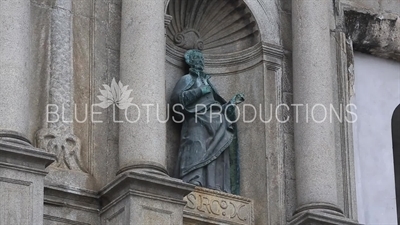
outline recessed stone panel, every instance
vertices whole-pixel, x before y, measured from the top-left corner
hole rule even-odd
[[[195,224],[232,224],[249,225],[254,224],[253,201],[250,199],[204,188],[196,187],[197,188],[183,199],[188,202],[187,203],[184,209],[184,224],[192,224],[195,220]]]
[[[17,180],[6,178],[0,178],[0,224],[12,224],[27,225],[31,224],[32,218],[31,210],[32,204],[31,200],[32,196],[31,191],[31,182]]]

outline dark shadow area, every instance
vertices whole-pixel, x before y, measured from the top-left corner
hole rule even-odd
[[[396,199],[397,213],[398,221],[400,221],[400,104],[395,110],[393,114],[392,121],[392,132],[393,150],[395,179],[396,195]]]

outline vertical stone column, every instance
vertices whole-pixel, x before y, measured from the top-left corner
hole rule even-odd
[[[334,90],[333,81],[334,77],[332,66],[331,54],[330,19],[333,13],[331,9],[332,1],[328,0],[294,0],[292,7],[293,47],[293,68],[294,104],[299,104],[297,117],[294,126],[294,135],[296,172],[297,206],[296,215],[290,224],[338,224],[329,221],[335,221],[339,218],[343,220],[340,224],[353,224],[343,217],[342,210],[338,207],[337,190],[334,123],[330,122],[328,113],[329,108],[334,102],[333,94]]]
[[[131,96],[133,99],[132,103],[137,105],[141,111],[139,116],[137,108],[132,106],[125,110],[121,110],[119,118],[125,122],[120,124],[119,153],[120,173],[132,169],[138,169],[156,172],[166,173],[166,125],[158,120],[164,120],[166,115],[165,90],[165,39],[164,16],[164,1],[158,0],[145,1],[141,0],[122,0],[121,31],[120,70],[121,82],[125,85],[129,85],[129,89],[133,89]],[[128,122],[126,118],[131,121],[138,119],[135,123]]]
[[[24,0],[0,0],[0,114],[0,196],[1,200],[0,207],[0,224],[21,224],[26,225],[43,224],[43,202],[44,176],[47,174],[44,168],[54,161],[54,155],[44,152],[32,147],[29,140],[27,139],[29,130],[29,100],[31,64],[30,44],[31,40],[30,25],[30,1]]]
[[[22,0],[11,1],[5,0],[0,0],[0,87],[0,116],[0,136],[6,136],[27,141],[29,121],[29,89],[31,64],[30,61],[30,2]]]
[[[179,225],[183,224],[183,208],[185,204],[183,197],[194,190],[194,186],[167,176],[166,165],[166,125],[158,120],[164,120],[166,111],[165,84],[165,42],[164,1],[158,0],[122,0],[121,31],[120,70],[121,82],[132,90],[131,96],[136,107],[129,106],[127,110],[121,109],[119,121],[124,121],[120,124],[119,149],[119,157],[120,169],[115,180],[103,188],[100,192],[102,201],[105,205],[100,213],[102,224],[174,224]],[[135,123],[128,122],[136,119]],[[140,114],[136,113],[139,107]]]

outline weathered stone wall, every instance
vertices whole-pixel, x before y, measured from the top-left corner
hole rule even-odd
[[[338,52],[338,74],[340,79],[346,79],[339,82],[339,87],[342,86],[339,90],[339,102],[350,103],[350,99],[355,96],[360,95],[354,87],[354,51],[370,54],[380,57],[399,61],[400,43],[400,22],[399,18],[400,12],[400,1],[351,1],[341,0],[340,4],[336,4],[336,12],[337,32],[341,33],[341,38],[337,38],[339,44],[337,48],[341,53]],[[344,182],[343,188],[343,194],[351,198],[346,200],[342,203],[345,207],[345,211],[351,213],[353,218],[360,219],[360,223],[374,223],[374,220],[364,220],[364,215],[368,215],[368,209],[369,205],[356,204],[356,193],[357,199],[360,203],[359,197],[361,193],[365,193],[360,187],[362,180],[358,177],[353,179],[356,183],[348,182]],[[349,166],[358,173],[359,168],[355,169],[354,161],[356,156],[356,145],[353,139],[353,127],[358,125],[349,124],[346,129],[340,131],[342,134],[342,150],[347,148],[348,153],[342,155],[341,163],[345,166]],[[392,217],[388,215],[382,215],[382,220]],[[375,206],[383,203],[369,203]],[[343,172],[343,178],[352,174],[345,175]],[[346,184],[351,188],[346,190]],[[360,116],[365,112],[360,111]],[[362,198],[367,199],[372,196]],[[350,207],[346,211],[346,206]],[[348,158],[344,158],[347,154]],[[357,191],[355,187],[357,183]],[[354,135],[356,135],[355,128]]]
[[[354,50],[384,58],[393,59],[399,61],[400,29],[400,2],[397,0],[382,0],[376,1],[368,0],[362,1],[358,0],[354,1],[350,0],[342,0],[340,1],[345,9],[345,20],[343,24],[346,30],[347,35],[351,37],[354,46]]]
[[[48,224],[53,224],[57,221],[68,223],[75,221],[97,224],[96,216],[97,192],[114,179],[120,166],[118,162],[119,137],[118,114],[111,106],[107,109],[94,108],[99,114],[94,117],[103,123],[90,123],[91,104],[99,103],[97,96],[103,84],[110,85],[113,78],[120,81],[121,0],[72,0],[72,8],[64,10],[71,15],[71,27],[66,27],[71,35],[73,91],[73,100],[77,107],[76,115],[78,120],[83,120],[87,111],[87,121],[73,124],[73,133],[81,140],[80,159],[86,172],[52,169],[47,179],[49,185],[45,211]],[[232,50],[240,50],[245,52],[229,52],[229,48],[223,48],[224,55],[215,56],[216,50],[210,51],[209,61],[206,57],[206,71],[213,76],[212,81],[223,96],[228,99],[238,92],[244,92],[246,96],[245,104],[262,105],[268,110],[281,103],[289,105],[293,103],[292,26],[292,0],[260,0],[256,1],[244,0],[254,20],[259,37],[230,45]],[[254,200],[255,224],[284,224],[291,219],[296,209],[296,188],[293,116],[291,112],[282,107],[277,116],[282,120],[290,118],[289,122],[278,124],[273,110],[273,122],[266,124],[259,121],[260,108],[257,108],[257,123],[250,124],[239,122],[239,143],[241,151],[242,186],[242,195]],[[51,35],[52,13],[55,9],[56,0],[31,0],[33,32],[32,43],[33,69],[32,108],[29,138],[35,139],[35,132],[46,126],[45,108],[49,100],[49,90],[51,75],[52,44]],[[358,0],[343,0],[339,2],[357,11],[373,13],[376,23],[382,22],[387,25],[387,33],[398,29],[399,19],[392,15],[400,15],[400,5],[398,0]],[[179,127],[170,121],[167,125],[167,169],[169,174],[173,176],[179,144]],[[188,72],[182,62],[176,64],[176,58],[170,57],[167,49],[165,96],[167,103],[173,87],[180,76]],[[370,37],[389,40],[388,46],[380,46],[383,55],[399,38],[388,35],[378,38],[374,22],[365,27],[366,33],[372,33],[367,38],[359,36],[355,27],[351,33],[355,35],[355,47]],[[75,200],[69,201],[61,207],[63,199],[49,196],[60,195],[74,189],[74,200],[83,197],[82,203],[85,207],[76,208]],[[344,196],[346,185],[341,183],[338,192],[339,203],[342,208],[348,203]],[[336,53],[335,44],[338,40],[332,33],[333,59]],[[336,146],[340,153],[340,133],[336,130]],[[55,190],[49,188],[50,184],[62,188]],[[246,110],[247,116],[252,117],[252,111]],[[354,20],[358,21],[363,19],[355,15]],[[356,23],[348,23],[347,27],[350,27]],[[67,214],[73,208],[77,211]],[[338,175],[338,180],[343,179],[342,175]],[[338,162],[339,172],[342,164]],[[146,80],[136,82],[152,82]],[[240,106],[241,114],[244,106]],[[341,156],[336,159],[341,162]],[[266,118],[270,118],[267,111]],[[85,216],[90,219],[84,221]],[[220,39],[225,39],[221,34]]]
[[[362,9],[374,12],[379,12],[384,13],[382,12],[391,13],[395,13],[400,14],[400,2],[397,0],[339,0],[343,3],[350,5],[355,8]]]

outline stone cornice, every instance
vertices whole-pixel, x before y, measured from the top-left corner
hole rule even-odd
[[[50,205],[69,208],[84,211],[95,213],[99,213],[99,197],[96,192],[68,187],[63,186],[59,186],[45,185],[44,194],[45,192],[44,199],[44,203]]]
[[[0,139],[0,162],[2,166],[13,167],[22,170],[27,170],[34,173],[43,172],[41,173],[48,174],[44,170],[45,168],[55,161],[55,155],[53,154],[38,150],[38,149],[31,146],[17,144],[4,141]]]

